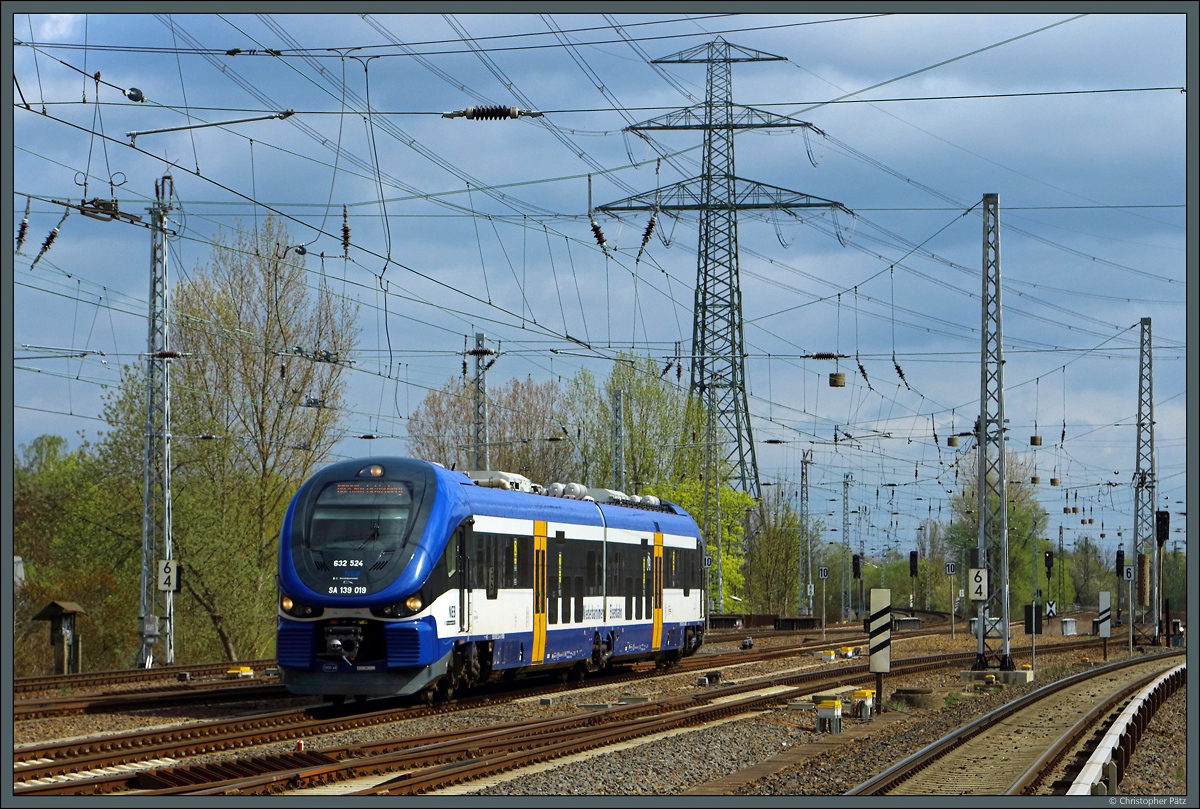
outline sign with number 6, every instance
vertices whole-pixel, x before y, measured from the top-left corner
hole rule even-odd
[[[988,572],[986,568],[971,568],[969,571],[968,582],[969,598],[974,601],[985,601],[989,598],[988,581]]]

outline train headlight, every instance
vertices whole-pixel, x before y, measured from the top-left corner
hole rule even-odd
[[[282,611],[290,616],[300,618],[312,618],[319,617],[323,612],[322,608],[310,606],[296,601],[285,595],[281,595],[279,604]]]
[[[378,617],[389,618],[399,618],[414,614],[420,611],[425,606],[419,595],[414,594],[402,602],[397,602],[381,607],[372,607],[371,612]]]

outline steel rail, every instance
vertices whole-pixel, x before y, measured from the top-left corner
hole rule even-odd
[[[603,721],[606,714],[610,719],[634,713],[661,713],[701,699],[707,701],[730,698],[742,692],[765,688],[791,687],[796,694],[839,685],[871,683],[874,677],[865,664],[860,666],[845,666],[728,685],[708,690],[701,695],[668,698],[661,701],[626,706],[603,713],[587,711],[562,719],[587,725]],[[139,787],[152,781],[158,771],[144,773],[94,777],[51,784],[27,784],[14,788],[14,795],[75,794],[98,794]],[[895,676],[962,664],[974,658],[972,652],[914,658],[895,668]],[[269,733],[258,731],[258,744],[278,738],[298,738],[336,731],[340,729],[316,722],[305,725],[287,725]],[[224,737],[196,740],[185,747],[190,753],[244,747],[247,739],[255,738],[251,730],[236,738]],[[341,756],[369,754],[371,750],[428,741],[408,739],[397,742],[376,742],[325,751]],[[129,760],[146,760],[165,755],[173,749],[170,745],[159,745],[139,750],[128,756]],[[44,776],[43,765],[35,765],[28,770],[14,771],[14,777],[26,781],[33,780],[30,771],[36,769],[40,778]],[[387,720],[369,715],[352,717],[364,726]],[[77,761],[61,762],[56,772],[66,772],[72,767],[83,768]],[[94,768],[111,763],[96,755],[88,760]],[[785,697],[776,695],[765,699],[779,701]],[[489,728],[483,733],[494,733],[497,729]],[[261,776],[270,781],[275,777]],[[393,713],[392,720],[399,720]]]
[[[1162,703],[1179,689],[1186,686],[1186,664],[1175,667],[1145,687],[1126,707],[1110,726],[1066,791],[1067,795],[1114,795],[1143,730]]]
[[[1146,688],[1149,684],[1161,681],[1166,675],[1154,672],[1109,694],[1077,721],[1038,757],[1030,766],[1006,791],[1005,795],[1034,795],[1050,771],[1084,736],[1093,730],[1096,724],[1132,695]]]
[[[1073,675],[1046,685],[1007,703],[936,741],[844,793],[846,795],[883,795],[913,774],[929,766],[950,751],[1016,713],[1066,687],[1109,672],[1132,666],[1140,665],[1152,660],[1182,655],[1182,650],[1134,658],[1113,663]]]

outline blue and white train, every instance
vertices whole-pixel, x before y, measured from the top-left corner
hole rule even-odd
[[[623,498],[619,493],[555,485],[545,494],[519,476],[454,472],[430,462],[399,457],[343,461],[322,469],[303,484],[288,506],[281,530],[278,563],[277,663],[281,679],[292,693],[322,695],[333,701],[373,696],[417,694],[426,699],[480,683],[552,670],[560,674],[596,671],[612,664],[651,660],[663,666],[695,652],[704,639],[704,545],[695,522],[680,507],[655,501],[623,505],[596,501]]]

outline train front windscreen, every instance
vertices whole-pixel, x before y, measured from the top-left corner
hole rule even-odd
[[[293,557],[299,577],[310,590],[329,596],[364,596],[378,591],[395,577],[408,554],[404,553],[407,543],[415,540],[416,513],[422,501],[422,480],[335,480],[324,485],[312,503],[302,528],[302,540],[294,543]]]
[[[307,539],[308,549],[315,551],[361,550],[368,547],[396,549],[405,539],[410,520],[413,500],[410,484],[402,481],[343,481],[327,484],[318,496],[310,518]]]

